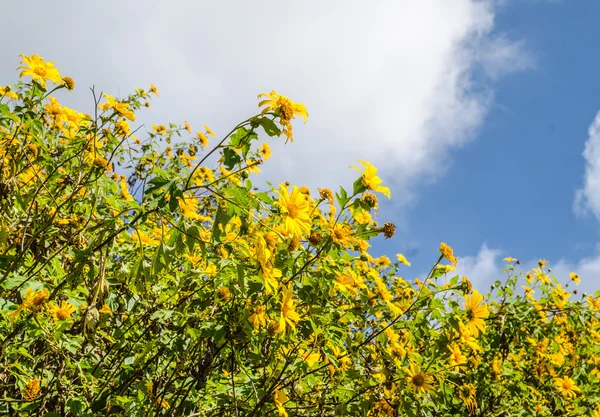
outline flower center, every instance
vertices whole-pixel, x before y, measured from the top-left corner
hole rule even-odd
[[[280,116],[283,123],[287,122],[293,118],[294,114],[294,112],[291,103],[286,99],[279,98],[278,103],[280,107]]]
[[[70,315],[68,311],[61,309],[59,309],[56,313],[57,318],[61,320],[63,320],[69,318]]]
[[[43,78],[46,76],[47,72],[45,68],[43,67],[37,67],[32,71],[36,74]]]
[[[417,387],[421,387],[425,385],[425,378],[423,374],[422,373],[418,373],[412,377],[412,383]]]
[[[42,305],[45,301],[47,297],[47,293],[43,292],[39,292],[41,293],[35,295],[32,303],[34,307],[38,307]]]
[[[290,202],[287,204],[287,208],[288,214],[292,219],[295,219],[298,215],[299,209],[297,205],[294,203]]]
[[[339,240],[341,240],[345,238],[346,237],[346,233],[341,229],[335,229],[334,232],[335,237]]]

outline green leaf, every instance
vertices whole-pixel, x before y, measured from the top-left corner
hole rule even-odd
[[[340,187],[340,194],[336,193],[336,199],[340,207],[344,207],[348,200],[347,194],[346,190],[342,187]]]
[[[26,280],[27,280],[27,277],[15,274],[7,278],[2,284],[2,285],[6,290],[10,290],[19,286]]]
[[[220,223],[224,227],[228,223],[232,216],[227,213],[223,210],[220,205],[216,214],[215,219],[212,230],[211,239],[214,241],[218,241],[220,237],[221,233],[219,226]]]
[[[260,119],[260,123],[266,133],[272,137],[281,135],[281,131],[274,122],[274,121],[266,117],[264,117]]]
[[[67,409],[71,411],[72,415],[77,416],[82,416],[84,411],[86,407],[86,404],[84,400],[77,398],[71,398],[67,400],[66,405]]]
[[[367,189],[362,180],[363,178],[362,176],[356,180],[353,184],[353,193],[356,195],[363,192],[367,190]]]
[[[226,148],[223,150],[224,160],[224,164],[227,169],[230,170],[242,161],[242,158],[240,157],[236,151],[231,148]]]
[[[260,192],[256,194],[256,198],[257,198],[267,204],[272,205],[273,203],[273,201],[271,197],[265,192]]]

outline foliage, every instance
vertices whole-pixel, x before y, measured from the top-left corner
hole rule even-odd
[[[309,116],[305,108],[276,93],[265,94],[261,113],[242,122],[211,147],[208,140],[215,135],[208,127],[192,136],[189,124],[154,125],[142,142],[128,124],[156,91],[154,85],[120,100],[108,95],[95,98],[95,114],[87,115],[61,105],[52,94],[57,90],[74,88],[73,79],[62,77],[53,65],[34,55],[23,60],[22,82],[0,90],[0,414],[64,416],[210,416],[315,415],[394,416],[599,415],[599,297],[576,298],[550,274],[545,261],[524,276],[515,269],[519,262],[509,257],[506,283],[497,282],[485,299],[465,277],[450,276],[458,261],[449,245],[441,244],[439,258],[426,278],[409,281],[400,276],[410,264],[400,253],[397,262],[368,254],[369,240],[379,234],[393,237],[394,225],[377,223],[378,194],[391,195],[370,163],[364,160],[351,193],[342,187],[336,194],[283,184],[258,190],[250,179],[271,153],[267,143],[256,146],[260,136],[292,138],[291,119]]]

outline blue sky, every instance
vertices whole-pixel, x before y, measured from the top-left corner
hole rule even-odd
[[[600,3],[593,1],[565,1],[556,3],[546,2],[511,2],[497,12],[496,28],[524,41],[534,61],[534,67],[511,74],[496,83],[494,104],[474,141],[455,152],[450,169],[433,184],[421,188],[418,202],[411,207],[407,216],[409,242],[404,250],[410,254],[415,271],[425,270],[436,257],[435,251],[441,239],[451,244],[458,255],[472,256],[478,252],[483,244],[500,250],[502,256],[512,256],[525,261],[540,258],[550,259],[551,264],[561,260],[575,265],[582,258],[595,256],[599,234],[598,222],[594,216],[576,216],[573,209],[575,190],[582,187],[584,171],[583,149],[588,138],[588,128],[600,107],[600,59],[594,52],[600,29],[597,19],[600,14]],[[587,289],[600,289],[600,276],[585,276]],[[391,241],[376,245],[391,256],[395,253]]]
[[[600,148],[600,129],[590,137],[588,130],[600,108],[600,88],[596,80],[600,65],[594,49],[600,34],[600,4],[594,0],[383,0],[369,3],[359,0],[309,0],[285,5],[273,0],[254,2],[181,0],[165,2],[107,0],[99,4],[67,0],[60,9],[45,3],[32,8],[25,2],[4,2],[0,7],[5,27],[0,36],[0,50],[5,58],[0,66],[0,85],[14,83],[20,54],[39,54],[77,81],[76,91],[59,99],[66,105],[91,112],[90,86],[119,97],[154,82],[161,94],[138,119],[140,126],[188,120],[195,131],[207,123],[219,134],[257,111],[256,94],[274,90],[306,105],[310,114],[307,124],[295,123],[295,143],[272,142],[274,154],[255,183],[289,181],[312,188],[343,185],[350,189],[357,172],[348,168],[362,158],[371,161],[392,191],[392,201],[383,203],[378,220],[394,222],[399,227],[394,239],[374,241],[373,255],[403,253],[414,263],[404,277],[422,276],[436,259],[440,241],[450,244],[459,258],[459,273],[469,276],[481,289],[502,276],[505,256],[519,257],[526,272],[540,258],[548,259],[556,276],[564,280],[572,270],[580,274],[585,291],[600,289],[600,252],[597,248],[600,211]],[[582,205],[591,207],[587,216],[577,216],[574,209],[575,193],[582,188]],[[25,32],[20,25],[25,14],[30,26]],[[587,159],[582,155],[588,143]]]

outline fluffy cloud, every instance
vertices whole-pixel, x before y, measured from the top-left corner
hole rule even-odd
[[[19,33],[18,42],[3,42],[5,57],[36,53],[56,62],[58,67],[77,81],[79,92],[95,83],[98,89],[123,94],[152,82],[160,88],[161,96],[141,121],[159,123],[188,119],[194,128],[208,122],[215,131],[224,133],[232,124],[256,112],[255,94],[273,89],[307,105],[310,115],[308,125],[295,125],[296,143],[284,147],[281,140],[274,148],[275,159],[265,167],[266,176],[277,183],[287,179],[313,186],[351,185],[356,173],[347,168],[359,159],[368,159],[381,169],[382,176],[400,202],[408,200],[418,181],[435,180],[448,166],[452,150],[459,148],[473,138],[493,99],[493,80],[503,74],[529,65],[521,44],[494,32],[495,2],[471,0],[431,0],[362,2],[344,0],[285,3],[273,1],[253,2],[159,2],[107,0],[98,4],[72,1],[59,8],[44,3],[32,8],[24,2],[12,2],[4,6],[6,16],[2,33]],[[0,75],[6,81],[15,79],[10,60],[5,60]],[[91,98],[66,101],[90,109]],[[17,16],[27,16],[25,22]]]
[[[507,264],[503,259],[511,255],[502,250],[489,248],[486,244],[483,244],[476,256],[459,256],[459,260],[457,270],[448,274],[448,278],[455,275],[466,276],[471,280],[474,287],[483,293],[489,291],[492,284],[498,280],[505,282],[507,275],[503,270],[507,268]],[[597,290],[600,279],[600,246],[599,244],[593,256],[573,262],[564,259],[550,260],[547,266],[551,269],[550,273],[554,276],[565,286],[570,280],[569,273],[576,272],[582,281],[578,286],[572,283],[568,286],[577,288],[581,294],[585,292],[589,294],[593,293]],[[523,274],[538,267],[538,258],[528,260],[520,260],[520,265],[515,265],[515,274],[523,270]],[[524,281],[518,284],[517,288],[525,284]]]
[[[588,130],[588,137],[583,154],[585,161],[585,166],[584,183],[582,188],[576,191],[574,203],[574,210],[577,216],[581,216],[590,212],[595,215],[598,220],[600,220],[600,112],[598,112],[594,120]]]
[[[502,251],[498,249],[491,249],[485,244],[483,244],[477,255],[460,257],[458,263],[457,270],[447,274],[453,276],[457,274],[460,276],[466,276],[471,280],[473,287],[483,293],[488,291],[493,283],[498,280],[504,282],[507,276],[503,271]]]

